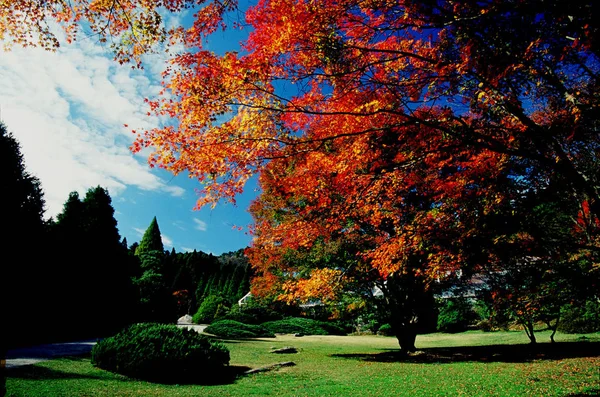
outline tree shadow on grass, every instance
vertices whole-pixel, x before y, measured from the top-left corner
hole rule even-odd
[[[68,379],[99,379],[107,380],[106,376],[102,376],[101,374],[95,375],[88,373],[68,372],[34,364],[32,365],[25,365],[17,367],[7,368],[5,370],[5,374],[7,378],[16,378],[32,380],[45,380]],[[89,361],[89,358],[83,357],[66,357],[62,360],[77,361]],[[126,380],[126,378],[119,375],[115,374],[115,380]]]
[[[246,372],[251,369],[250,367],[233,365],[227,366],[218,371],[211,372],[208,376],[188,376],[184,379],[136,379],[108,371],[99,369],[102,372],[91,373],[87,370],[79,372],[70,372],[37,365],[26,365],[21,367],[5,368],[5,374],[6,378],[17,378],[31,380],[61,380],[80,379],[123,382],[144,381],[160,384],[211,385],[221,385],[232,384]],[[72,361],[88,361],[88,365],[91,365],[88,357],[70,357],[62,359]]]
[[[244,375],[246,371],[250,370],[251,368],[246,366],[230,365],[216,371],[211,371],[210,374],[199,377],[192,375],[183,379],[141,379],[149,382],[163,384],[195,385],[213,386],[220,385],[225,385],[234,383],[236,380]]]
[[[565,397],[599,397],[600,395],[600,388],[593,388],[591,389],[586,390],[582,393],[571,393],[564,396]]]
[[[544,343],[533,345],[496,345],[425,348],[415,354],[405,355],[396,350],[379,353],[339,354],[334,354],[330,357],[345,358],[373,362],[438,363],[471,362],[503,362],[516,363],[529,362],[535,360],[553,360],[569,358],[594,357],[600,356],[600,342],[559,342],[554,344]]]

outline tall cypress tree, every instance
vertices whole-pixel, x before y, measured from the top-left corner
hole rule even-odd
[[[164,251],[161,234],[156,217],[154,217],[151,222],[149,226],[146,230],[139,245],[136,250],[136,255],[141,256],[151,251],[157,251],[162,254]]]
[[[156,217],[154,217],[145,232],[140,243],[134,254],[140,259],[141,268],[143,272],[141,276],[135,280],[139,293],[140,312],[141,320],[148,321],[168,322],[176,315],[175,301],[171,296],[164,273],[165,269],[165,254],[161,234]]]

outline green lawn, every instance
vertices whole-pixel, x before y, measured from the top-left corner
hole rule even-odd
[[[273,371],[241,377],[231,383],[207,386],[197,385],[164,385],[137,381],[94,368],[87,357],[58,359],[23,368],[7,370],[7,391],[9,396],[212,396],[224,397],[231,396],[365,396],[596,396],[600,395],[600,334],[591,334],[582,339],[580,335],[557,335],[557,344],[553,346],[546,342],[548,333],[539,333],[540,344],[535,351],[530,349],[525,335],[520,332],[500,332],[494,333],[468,332],[461,334],[435,334],[418,336],[417,344],[423,353],[407,358],[396,355],[397,345],[395,338],[372,336],[308,336],[304,337],[280,336],[276,338],[226,342],[231,351],[231,364],[234,370],[243,367],[256,367],[284,361],[293,361],[298,365]],[[294,346],[301,350],[298,354],[278,355],[270,353],[272,347]]]

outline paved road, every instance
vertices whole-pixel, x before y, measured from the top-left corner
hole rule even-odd
[[[6,368],[11,368],[25,365],[29,365],[59,357],[82,355],[89,353],[96,343],[96,340],[87,340],[85,341],[62,343],[48,344],[10,350],[7,352],[6,363]],[[203,332],[207,325],[185,324],[180,324],[177,326],[193,329],[201,333]]]
[[[96,340],[89,340],[85,341],[62,343],[48,344],[10,350],[7,352],[6,363],[6,368],[9,368],[33,364],[43,361],[49,360],[57,357],[81,355],[89,353],[96,343]]]

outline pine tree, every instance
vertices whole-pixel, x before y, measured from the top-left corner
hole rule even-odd
[[[157,251],[162,254],[164,251],[161,234],[156,217],[154,217],[151,222],[149,226],[146,230],[136,250],[136,255],[141,256],[151,251]]]

